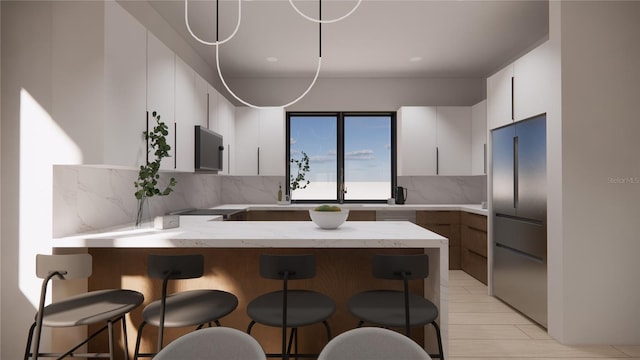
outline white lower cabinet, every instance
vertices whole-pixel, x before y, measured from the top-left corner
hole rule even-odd
[[[237,107],[235,119],[236,150],[235,154],[236,168],[235,175],[260,175],[281,176],[285,175],[285,153],[284,144],[285,140],[284,117],[284,112],[282,108],[266,109],[257,109],[246,107]]]

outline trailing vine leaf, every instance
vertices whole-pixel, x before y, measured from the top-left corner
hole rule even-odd
[[[155,111],[151,113],[157,124],[149,131],[144,131],[143,136],[149,143],[149,153],[153,152],[154,160],[140,166],[138,177],[134,184],[136,190],[135,195],[136,199],[141,203],[144,199],[155,196],[165,196],[170,194],[177,183],[174,177],[171,177],[167,186],[163,189],[157,188],[160,177],[159,172],[162,159],[166,157],[170,157],[169,151],[171,150],[171,146],[167,144],[166,137],[168,134],[168,127],[165,123],[161,121],[160,115]],[[137,224],[140,222],[141,210],[142,205],[139,205]]]
[[[303,151],[301,151],[301,159],[297,159],[291,158],[290,163],[296,165],[297,169],[296,175],[290,174],[290,188],[292,191],[298,189],[305,189],[310,182],[310,181],[305,179],[307,172],[310,170],[309,159],[308,155]]]

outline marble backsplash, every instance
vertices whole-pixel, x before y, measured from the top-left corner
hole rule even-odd
[[[123,224],[133,224],[136,218],[137,202],[134,196],[134,182],[137,178],[137,170],[126,168],[109,168],[100,166],[72,165],[58,165],[53,167],[53,236],[58,237],[96,230]],[[172,175],[177,179],[177,185],[169,196],[152,197],[149,202],[149,213],[151,217],[186,208],[209,207],[221,204],[220,176],[213,174],[198,174],[161,172],[160,186],[164,185]]]
[[[137,201],[134,196],[134,182],[137,178],[137,169],[79,165],[58,165],[53,167],[53,237],[59,237],[102,229],[116,225],[133,224],[136,215]],[[161,174],[161,185],[172,176],[178,180],[174,192],[167,196],[150,198],[149,213],[151,217],[182,209],[211,207],[223,204],[276,204],[279,183],[285,185],[285,176],[221,176],[213,174],[203,174],[165,172]],[[408,189],[407,204],[478,204],[486,199],[486,176],[400,176],[397,184]]]
[[[397,185],[407,188],[407,204],[479,204],[487,199],[487,180],[486,176],[399,176],[397,180]]]

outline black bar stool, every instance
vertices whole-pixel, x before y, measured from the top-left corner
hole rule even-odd
[[[436,322],[439,312],[435,304],[420,295],[408,293],[408,281],[422,279],[428,276],[429,261],[427,255],[423,254],[417,255],[374,255],[372,260],[373,276],[380,279],[403,280],[404,291],[386,290],[375,290],[367,291],[357,294],[350,298],[347,305],[350,312],[359,319],[358,327],[362,326],[365,322],[379,326],[393,328],[405,328],[406,335],[410,337],[412,327],[423,326],[427,324],[432,324],[436,331],[439,354],[429,355],[435,358],[444,359],[440,329]]]
[[[268,357],[280,357],[287,360],[291,354],[292,343],[295,343],[295,357],[317,357],[317,354],[298,354],[297,343],[297,331],[299,327],[322,323],[326,328],[328,340],[331,340],[331,332],[327,320],[336,310],[335,302],[327,296],[319,292],[308,290],[288,290],[288,280],[307,279],[315,277],[315,255],[310,254],[296,255],[265,255],[260,256],[260,275],[268,279],[283,280],[283,289],[262,295],[251,301],[247,307],[247,314],[252,319],[247,330],[249,334],[256,323],[274,327],[280,327],[282,331],[282,352],[278,354],[267,354]],[[291,332],[287,343],[287,328],[291,328]]]
[[[234,311],[239,303],[236,296],[226,291],[205,289],[184,291],[167,295],[167,287],[169,280],[200,278],[204,272],[204,256],[200,254],[193,255],[148,255],[148,277],[162,279],[162,293],[161,298],[151,303],[145,307],[142,314],[143,320],[138,328],[138,332],[135,350],[135,360],[139,357],[153,357],[155,353],[139,353],[139,349],[143,330],[146,324],[150,324],[159,328],[156,353],[161,351],[163,345],[164,328],[195,326],[199,329],[208,323],[210,327],[212,322],[220,327],[219,319]]]

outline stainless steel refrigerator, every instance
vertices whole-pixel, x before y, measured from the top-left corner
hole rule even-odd
[[[541,115],[493,130],[491,134],[492,138],[492,197],[493,237],[492,287],[494,295],[543,326],[547,327],[547,245],[546,196],[546,115]]]

